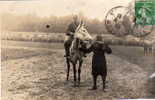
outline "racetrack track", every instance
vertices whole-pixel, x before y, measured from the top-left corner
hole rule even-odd
[[[101,88],[101,78],[98,79],[98,90],[92,91],[87,90],[92,86],[91,69],[91,53],[85,58],[84,63],[82,68],[81,83],[81,87],[73,87],[73,78],[72,76],[73,74],[71,70],[70,76],[70,80],[66,83],[66,65],[65,60],[63,56],[64,54],[63,45],[59,43],[48,43],[30,42],[2,41],[2,100],[80,100],[97,100],[121,98],[155,98],[155,94],[154,90],[151,85],[153,84],[149,77],[153,70],[155,64],[153,56],[143,57],[141,49],[136,50],[132,48],[118,47],[112,47],[113,53],[112,55],[107,55],[108,73],[107,82],[108,80],[107,87],[107,92],[103,92]]]

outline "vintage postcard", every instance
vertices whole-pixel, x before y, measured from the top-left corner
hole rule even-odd
[[[126,100],[128,99],[137,100],[155,99],[155,0],[0,0],[0,25],[1,47],[1,100]]]

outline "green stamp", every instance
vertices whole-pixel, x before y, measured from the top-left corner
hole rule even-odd
[[[135,10],[136,24],[147,25],[155,25],[155,0],[139,0],[135,2]]]

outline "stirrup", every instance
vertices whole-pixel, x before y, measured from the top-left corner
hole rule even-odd
[[[87,57],[85,54],[84,57]]]

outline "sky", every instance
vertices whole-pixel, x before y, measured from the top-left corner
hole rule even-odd
[[[2,1],[0,0],[0,13],[8,12],[11,13],[20,15],[27,14],[37,14],[37,15],[42,17],[47,16],[53,15],[58,16],[63,16],[73,14],[77,14],[80,12],[81,12],[86,16],[90,18],[97,18],[101,20],[104,19],[105,16],[108,11],[109,10],[113,7],[118,6],[125,6],[129,4],[129,2],[134,1],[132,0],[19,0],[13,1],[9,0],[5,1],[5,0]]]

